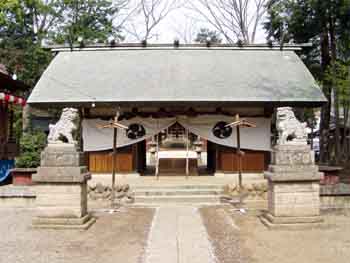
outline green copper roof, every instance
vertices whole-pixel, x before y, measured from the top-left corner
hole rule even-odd
[[[164,102],[181,103],[194,103],[198,102],[219,103],[276,103],[280,105],[303,104],[313,106],[320,105],[326,101],[325,97],[309,71],[297,55],[292,51],[267,50],[213,49],[202,48],[184,49],[156,49],[140,48],[132,49],[122,48],[113,50],[100,50],[65,52],[58,53],[35,87],[28,101],[31,104],[52,103],[61,105],[79,103],[160,103]]]

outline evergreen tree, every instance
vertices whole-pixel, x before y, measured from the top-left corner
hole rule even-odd
[[[79,37],[83,39],[85,43],[98,42],[106,41],[111,36],[121,38],[119,30],[113,26],[113,20],[119,10],[112,1],[102,0],[90,0],[86,1],[78,0],[8,0],[0,2],[0,63],[4,64],[11,73],[16,73],[18,77],[29,85],[33,87],[50,61],[52,57],[50,52],[42,47],[42,43],[66,43],[71,45],[76,44]]]
[[[85,44],[92,43],[101,43],[106,42],[109,37],[112,37],[117,40],[122,40],[123,38],[120,32],[120,29],[113,26],[113,19],[120,9],[112,1],[106,0],[64,0],[62,4],[64,7],[62,12],[60,15],[61,18],[59,24],[52,29],[51,36],[55,43],[66,43],[71,46],[78,43],[80,38]]]
[[[314,48],[304,51],[301,55],[307,65],[321,83],[328,102],[322,109],[320,145],[321,149],[321,161],[326,162],[331,159],[330,153],[333,151],[329,142],[331,115],[331,108],[332,94],[334,94],[334,102],[336,129],[335,133],[334,156],[335,162],[338,163],[339,159],[341,145],[339,139],[340,135],[339,124],[339,102],[338,89],[334,88],[337,84],[336,79],[336,63],[341,57],[344,58],[348,52],[349,38],[349,30],[350,0],[332,0],[328,1],[316,0],[271,0],[268,6],[268,22],[264,25],[270,37],[280,42],[289,42],[302,43],[309,42],[314,43]],[[333,78],[326,77],[328,71],[333,72]]]
[[[220,38],[220,33],[214,30],[211,30],[207,28],[201,28],[199,32],[197,34],[195,41],[199,43],[206,43],[209,39],[211,43],[221,43],[222,41],[221,36]]]

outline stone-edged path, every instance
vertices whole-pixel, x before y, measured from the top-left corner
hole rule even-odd
[[[189,206],[175,206],[162,206],[157,209],[152,225],[145,257],[145,263],[212,263],[216,262],[215,258],[212,251],[212,247],[208,239],[206,230],[201,218],[198,208]]]

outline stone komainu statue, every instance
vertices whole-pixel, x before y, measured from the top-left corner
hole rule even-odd
[[[79,123],[79,114],[77,109],[71,108],[64,108],[62,112],[61,116],[58,122],[54,125],[49,125],[50,133],[49,131],[48,139],[48,143],[51,144],[60,144],[62,143],[77,144],[76,137],[78,129]]]
[[[277,120],[276,125],[278,132],[279,138],[277,144],[281,145],[290,144],[299,144],[306,145],[307,143],[308,129],[306,123],[302,123],[298,121],[293,112],[292,108],[288,107],[277,108]]]

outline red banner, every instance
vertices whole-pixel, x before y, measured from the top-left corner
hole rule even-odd
[[[8,94],[4,93],[0,93],[0,103],[3,102],[8,103],[12,103],[18,105],[25,106],[26,104],[26,100],[20,97],[18,97]]]

